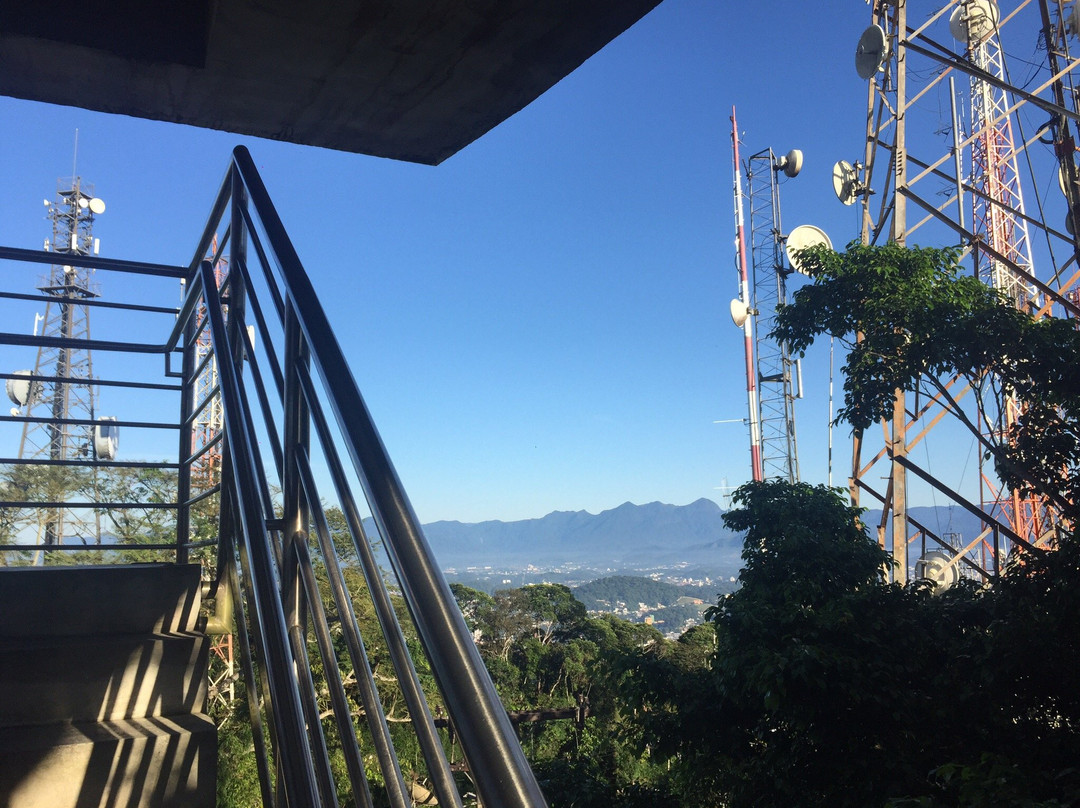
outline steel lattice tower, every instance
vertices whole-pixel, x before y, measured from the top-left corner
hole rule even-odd
[[[95,459],[95,397],[91,351],[75,345],[90,339],[89,301],[99,297],[98,287],[93,282],[93,270],[78,266],[78,258],[97,251],[93,232],[94,216],[105,208],[93,195],[93,187],[77,177],[59,182],[55,201],[47,204],[53,232],[45,249],[57,254],[59,263],[53,264],[38,290],[47,297],[41,335],[47,341],[39,347],[24,408],[26,418],[19,446],[19,459],[47,459],[63,469],[63,461],[89,461]],[[99,540],[97,522],[63,507],[47,511],[43,517],[41,543],[60,546],[66,539]],[[56,500],[64,499],[73,492],[58,490],[69,486],[57,484]]]
[[[745,167],[749,205],[749,220],[752,266],[752,301],[755,343],[762,467],[764,477],[799,481],[799,474],[794,407],[795,396],[794,373],[795,365],[787,345],[770,337],[778,305],[787,303],[786,278],[790,271],[784,261],[778,173],[784,164],[768,149],[748,157]]]
[[[971,181],[977,192],[973,194],[973,230],[980,238],[973,253],[978,276],[988,285],[1001,291],[1017,308],[1025,309],[1037,298],[1031,281],[1034,271],[1008,96],[1000,86],[974,77],[970,83],[972,143],[971,152]],[[1001,518],[1020,536],[1032,544],[1037,544],[1053,518],[1045,502],[1036,497],[1021,498],[1016,492],[1005,491],[993,478],[984,462],[980,462],[981,500],[986,511]],[[959,13],[959,33],[966,33],[967,56],[975,66],[1004,84],[1005,77],[1001,47],[993,12],[988,16],[986,12],[995,8],[984,1],[962,3]],[[997,441],[1004,441],[1023,411],[1023,403],[1008,391],[999,391],[999,404],[994,423],[984,424],[984,430]]]
[[[918,234],[921,243],[960,244],[975,274],[1034,316],[1080,316],[1080,309],[1067,298],[1080,273],[1072,264],[1080,254],[1077,239],[1048,223],[1046,201],[1034,216],[1026,213],[1021,185],[1040,170],[1060,170],[1072,220],[1080,226],[1080,195],[1070,123],[1079,119],[1069,73],[1078,63],[1067,54],[1064,19],[1052,20],[1049,0],[1041,0],[1021,15],[1026,4],[999,12],[994,0],[957,0],[929,7],[912,23],[909,0],[872,0],[872,25],[864,33],[856,53],[856,70],[869,82],[864,153],[852,195],[861,197],[863,243],[909,243],[917,230],[933,230],[932,235]],[[1024,500],[1001,488],[989,469],[981,466],[975,502],[961,494],[959,481],[946,482],[932,468],[928,439],[936,428],[954,418],[976,421],[984,438],[1001,442],[1024,408],[990,376],[971,389],[955,378],[938,380],[941,386],[910,395],[898,390],[890,430],[876,447],[871,434],[855,436],[851,483],[852,499],[868,493],[884,510],[877,534],[885,547],[890,524],[898,580],[908,577],[908,545],[922,544],[921,562],[933,567],[935,580],[953,580],[957,574],[994,575],[1013,543],[1008,534],[1033,545],[1045,542],[1057,517],[1039,500]],[[909,472],[933,492],[985,517],[980,534],[952,542],[909,517],[906,498]],[[1030,35],[1045,39],[1050,79],[1020,89],[1011,85],[1000,40],[1001,27],[1028,24]],[[1050,281],[1037,279],[1030,232],[1038,235],[1040,260]],[[1030,113],[1042,128],[1036,136],[1020,131],[1020,112]],[[943,153],[930,135],[951,132],[952,146]],[[937,130],[911,123],[937,114]],[[942,44],[950,34],[960,44],[955,54]],[[940,118],[952,108],[952,125],[941,128]],[[962,108],[970,115],[966,133],[960,121]],[[917,446],[926,459],[919,463],[910,452]],[[982,402],[982,410],[970,411],[975,397]],[[877,464],[890,466],[886,476]],[[876,481],[889,480],[884,491]],[[1054,255],[1064,247],[1067,257]]]

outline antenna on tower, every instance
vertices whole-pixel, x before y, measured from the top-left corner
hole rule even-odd
[[[786,241],[787,257],[797,271],[798,266],[792,255],[798,250],[819,243],[832,246],[823,231],[808,224],[797,228],[785,239],[781,234],[779,173],[794,179],[803,169],[803,151],[794,148],[779,158],[770,148],[757,153],[747,159],[740,177],[736,141],[736,200],[740,254],[740,298],[731,301],[730,314],[734,323],[745,331],[752,456],[756,459],[754,480],[777,478],[797,482],[800,477],[795,425],[794,401],[802,396],[801,370],[786,344],[773,339],[771,335],[778,307],[787,303],[786,283],[791,270],[783,259]],[[747,185],[750,217],[749,236],[753,280],[748,284],[745,257],[746,240],[742,228],[742,179]]]

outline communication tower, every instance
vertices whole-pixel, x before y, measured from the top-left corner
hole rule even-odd
[[[1040,173],[1060,172],[1070,225],[1079,215],[1071,122],[1078,120],[1070,75],[1077,63],[1068,53],[1065,19],[1054,19],[1047,0],[1039,0],[1036,14],[1028,3],[1002,10],[994,0],[959,0],[927,8],[919,3],[920,18],[913,23],[908,0],[872,0],[872,22],[856,45],[855,71],[869,82],[864,153],[858,162],[839,161],[834,168],[834,191],[846,206],[861,201],[860,234],[864,244],[892,241],[903,246],[918,230],[922,243],[961,245],[975,275],[1004,292],[1012,304],[1040,316],[1077,316],[1080,311],[1066,296],[1079,277],[1074,264],[1078,253],[1075,237],[1049,224],[1045,206],[1033,215],[1025,209],[1022,186]],[[908,547],[917,544],[915,570],[944,583],[962,574],[994,575],[1013,542],[1040,545],[1053,533],[1054,514],[1039,499],[1024,500],[1002,488],[980,459],[980,493],[965,495],[958,481],[946,482],[929,467],[931,435],[981,395],[983,435],[1001,440],[1024,406],[996,388],[992,380],[970,395],[955,379],[944,383],[944,393],[919,397],[897,392],[891,428],[879,448],[861,433],[855,435],[851,481],[852,500],[868,494],[884,509],[878,535],[884,546],[889,529],[898,580],[906,580],[910,568]],[[980,515],[984,529],[975,537],[940,536],[909,517],[907,497],[909,473],[927,488]],[[1050,79],[1034,87],[1013,86],[1000,37],[1005,26],[1029,26],[1024,40],[1045,39]],[[1032,232],[1038,235],[1043,282],[1037,277]],[[925,440],[925,463],[917,465],[910,452]],[[943,151],[934,132],[951,131],[951,147]],[[951,122],[941,127],[941,110],[950,112]],[[950,40],[959,43],[959,53],[945,46]],[[876,482],[887,479],[884,492]]]
[[[801,363],[792,358],[788,345],[771,337],[778,306],[787,303],[787,278],[798,269],[797,250],[816,244],[831,245],[826,235],[816,227],[804,225],[785,235],[781,223],[780,175],[794,179],[802,170],[803,154],[797,149],[779,157],[770,148],[754,153],[739,167],[737,128],[733,111],[733,148],[735,164],[735,193],[737,242],[740,277],[740,297],[731,302],[731,316],[736,325],[744,329],[751,435],[751,453],[755,480],[771,478],[796,482],[800,479],[795,418],[795,400],[802,397]],[[743,177],[749,209],[749,241],[751,260],[749,279],[746,264],[747,237],[743,226]]]
[[[14,405],[12,416],[24,416],[18,458],[41,465],[70,470],[115,458],[118,437],[114,419],[97,416],[91,352],[85,345],[90,336],[90,303],[100,295],[91,270],[79,265],[80,257],[98,253],[99,242],[93,235],[94,220],[105,211],[105,203],[94,195],[92,187],[77,176],[69,180],[59,180],[55,201],[44,201],[52,227],[51,238],[45,241],[44,249],[58,256],[38,289],[46,301],[34,369],[19,371],[6,383],[7,392]],[[45,510],[39,522],[40,543],[51,547],[72,539],[100,541],[98,522],[84,513],[63,507]],[[72,485],[94,485],[96,471],[90,470],[90,479],[46,482],[53,489],[47,499],[58,502],[70,498]]]

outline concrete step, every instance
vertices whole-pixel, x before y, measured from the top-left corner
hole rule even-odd
[[[4,695],[0,702],[0,726],[68,721],[112,720],[205,711],[209,641],[205,635],[190,633],[165,634],[121,634],[98,636],[0,638],[0,679]]]
[[[104,806],[123,806],[127,808],[209,808],[215,804],[216,764],[216,730],[211,720],[204,714],[86,723],[70,723],[0,728],[0,804],[9,808],[82,808]]]
[[[120,566],[20,567],[0,569],[0,637],[34,637],[46,635],[87,635],[184,632],[196,629],[200,601],[198,565],[140,564]]]

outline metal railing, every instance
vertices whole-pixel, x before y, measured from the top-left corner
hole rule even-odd
[[[237,149],[196,252],[191,287],[167,346],[182,349],[184,368],[194,366],[193,341],[204,327],[210,333],[224,415],[221,552],[219,566],[243,610],[251,635],[241,632],[240,646],[252,650],[260,666],[244,663],[262,689],[248,688],[258,738],[259,715],[266,715],[277,771],[277,794],[271,795],[269,759],[263,761],[264,801],[280,796],[287,805],[335,805],[337,789],[328,756],[306,637],[312,636],[332,714],[355,805],[373,804],[348,692],[342,684],[328,611],[334,612],[357,683],[358,699],[387,798],[395,807],[412,805],[351,595],[347,590],[317,479],[323,475],[344,519],[433,790],[442,806],[463,803],[395,607],[395,596],[404,602],[465,756],[478,797],[485,806],[543,806],[543,798],[458,607],[436,563],[317,296],[246,149]],[[397,593],[387,585],[353,488],[361,490],[397,582]],[[228,274],[219,292],[211,262],[202,260],[222,226],[227,234],[218,250],[229,250]],[[180,500],[190,500],[190,462],[180,468]],[[264,474],[264,446],[270,446],[272,474]],[[186,399],[182,419],[189,419],[197,402]],[[316,571],[326,575],[325,597]]]
[[[165,383],[158,385],[180,398],[176,422],[149,424],[178,431],[176,462],[125,464],[166,468],[176,475],[176,502],[161,505],[176,512],[175,561],[184,563],[208,542],[194,528],[212,504],[217,511],[211,591],[239,646],[264,805],[337,806],[343,793],[358,807],[375,805],[374,782],[392,806],[414,805],[417,775],[442,806],[542,806],[546,804],[453,595],[439,569],[311,283],[246,149],[236,149],[189,267],[181,268],[86,257],[85,266],[183,279],[185,292],[180,309],[143,307],[176,316],[164,343],[95,343],[93,350],[137,351],[163,357]],[[57,261],[51,253],[0,249],[0,259],[45,263]],[[220,432],[200,440],[195,427],[213,407],[220,407]],[[42,339],[0,333],[0,344],[33,345]],[[218,471],[211,480],[198,472],[212,454]],[[451,736],[464,754],[465,766],[451,763]],[[140,381],[104,380],[102,385],[144,384]],[[99,509],[127,503],[84,503]],[[212,384],[197,385],[212,370]]]

